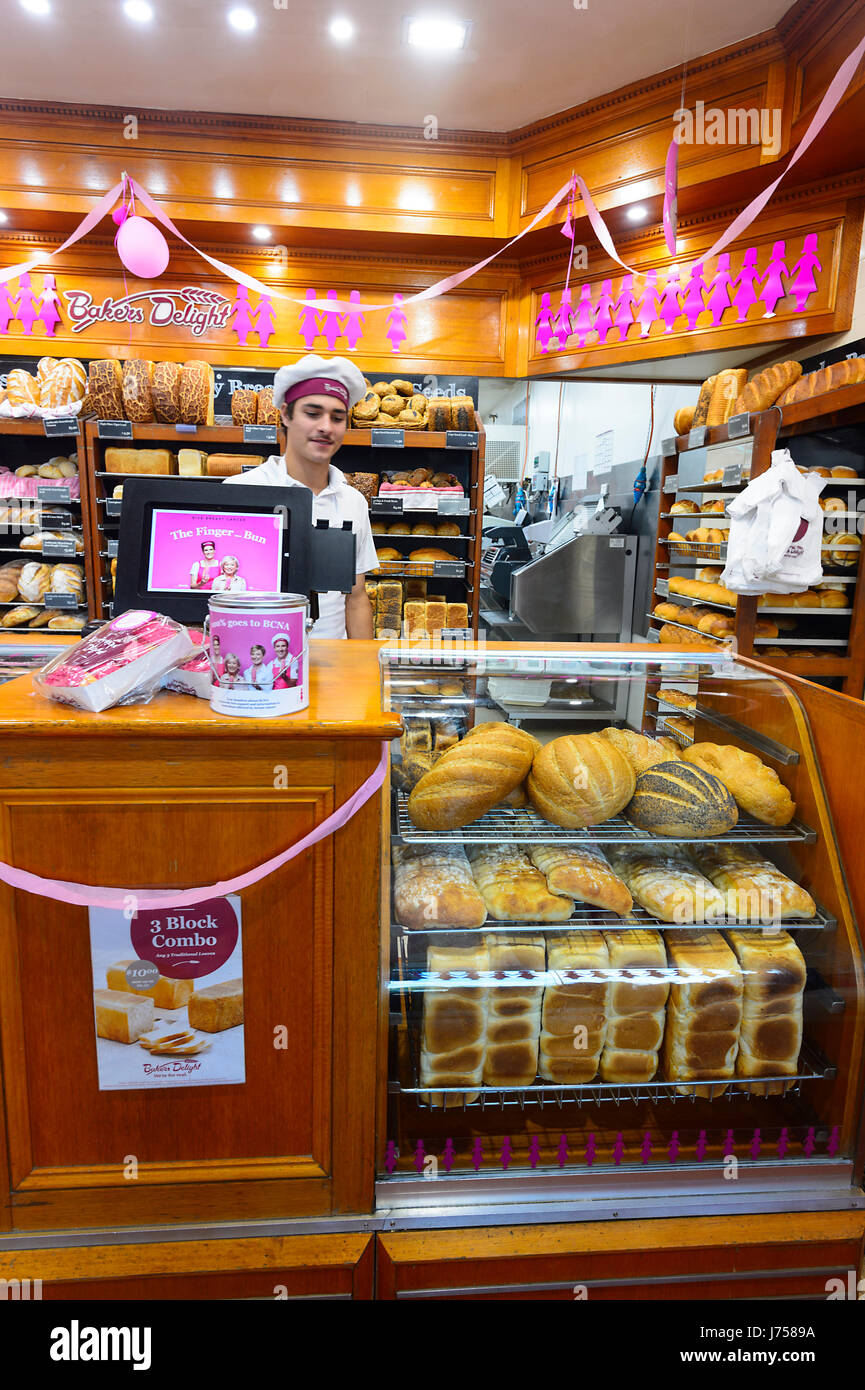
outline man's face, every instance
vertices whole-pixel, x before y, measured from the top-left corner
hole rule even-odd
[[[295,400],[292,418],[288,418],[284,406],[281,411],[287,434],[287,452],[311,464],[328,463],[342,443],[347,426],[347,409],[336,397],[328,395],[316,395]]]

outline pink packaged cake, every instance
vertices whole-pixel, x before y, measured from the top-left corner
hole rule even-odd
[[[42,693],[52,699],[92,712],[99,712],[117,704],[149,700],[159,687],[165,673],[196,654],[196,646],[186,628],[172,619],[151,611],[133,610],[117,617],[53,659],[34,678]]]

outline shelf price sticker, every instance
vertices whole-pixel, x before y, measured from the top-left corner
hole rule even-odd
[[[727,421],[728,429],[728,438],[732,439],[749,435],[750,429],[750,416],[748,412],[744,412],[733,416]]]
[[[43,424],[45,437],[80,436],[78,417],[64,417],[66,418],[44,419]]]
[[[97,425],[97,435],[99,439],[118,440],[130,440],[134,438],[132,421],[124,420],[98,420]]]
[[[741,463],[728,464],[724,469],[722,482],[723,486],[737,486],[741,484],[742,480],[742,468]]]
[[[37,487],[37,500],[42,503],[70,504],[72,500],[70,487],[68,485],[44,484],[39,483]]]
[[[74,593],[46,593],[44,597],[44,603],[47,608],[66,609],[77,609],[79,606],[79,596]]]
[[[433,564],[433,571],[434,577],[449,578],[464,578],[465,566],[464,562],[456,561],[442,561],[436,560]]]
[[[706,429],[705,425],[690,429],[688,436],[688,442],[687,446],[688,450],[701,448],[705,445]]]
[[[676,436],[662,439],[661,444],[661,451],[663,456],[668,456],[676,454]]]
[[[372,427],[371,432],[371,447],[405,448],[405,432],[401,429],[393,429]]]
[[[460,516],[469,514],[469,499],[466,497],[439,497],[437,500],[438,505],[437,510],[440,515],[447,515]]]
[[[276,425],[256,425],[244,424],[243,429],[243,443],[268,443],[277,444],[278,440]]]
[[[122,509],[122,499],[118,498],[105,499],[106,511],[106,515],[110,517],[120,517]]]
[[[245,473],[254,470],[261,465],[249,463],[245,463],[241,465],[241,473]]]
[[[479,442],[479,433],[474,431],[447,430],[446,435],[446,448],[463,449],[473,450],[478,448]]]
[[[107,539],[107,553],[109,558],[116,558],[118,554],[118,550],[119,542],[117,537]]]
[[[370,504],[370,511],[375,513],[400,514],[403,512],[403,499],[400,497],[378,496],[371,499]]]
[[[59,537],[46,537],[42,544],[42,553],[44,557],[61,558],[73,557],[76,553],[75,540],[73,535]]]
[[[474,635],[471,628],[442,628],[439,634],[442,641],[470,642],[474,640]]]

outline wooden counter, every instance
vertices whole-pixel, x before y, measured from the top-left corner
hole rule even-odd
[[[157,1090],[98,1090],[87,910],[0,886],[0,1032],[5,1128],[0,1130],[1,1228],[9,1231],[364,1212],[372,1209],[377,1017],[379,797],[374,795],[346,826],[242,893],[246,1083]],[[294,843],[348,799],[379,763],[381,742],[399,733],[399,717],[380,711],[377,642],[314,642],[310,707],[295,715],[267,720],[223,717],[202,700],[162,693],[152,703],[87,714],[47,701],[26,677],[0,688],[0,859],[43,876],[125,888],[199,886],[245,872]],[[275,1044],[278,1028],[287,1028],[288,1047]]]

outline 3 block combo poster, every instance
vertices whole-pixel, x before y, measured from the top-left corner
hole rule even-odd
[[[98,1080],[100,1090],[139,1089],[244,1083],[245,1077],[241,910],[239,896],[210,899],[193,907],[135,911],[89,908]]]

